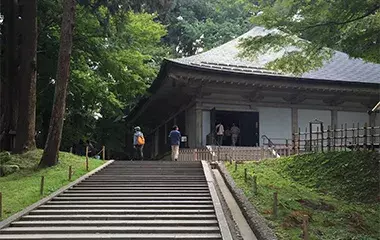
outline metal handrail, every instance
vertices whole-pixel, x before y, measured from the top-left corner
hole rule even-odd
[[[266,139],[268,142],[268,146],[271,147],[276,145],[271,141],[271,139],[265,135],[262,135],[261,138],[263,139],[263,143],[264,143],[264,139]]]

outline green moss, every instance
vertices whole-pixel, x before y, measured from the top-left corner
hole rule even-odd
[[[312,154],[265,161],[258,163],[252,162],[240,164],[236,173],[233,165],[227,164],[228,169],[238,186],[244,190],[245,194],[262,215],[270,221],[274,227],[279,239],[301,239],[302,232],[301,230],[302,216],[307,215],[310,219],[310,231],[311,239],[332,240],[349,240],[353,239],[370,240],[378,239],[380,231],[379,205],[373,202],[358,202],[357,199],[370,199],[377,194],[368,190],[373,181],[372,176],[369,172],[373,155],[368,152],[353,152],[346,153]],[[251,181],[244,182],[244,167],[248,170],[249,176],[257,175],[258,193],[254,195]],[[272,216],[274,191],[278,193],[279,207],[279,213],[276,219]],[[359,198],[353,193],[364,187],[364,191]],[[343,166],[352,160],[367,162],[362,164],[356,162],[344,167]],[[362,169],[368,175],[359,173],[355,175],[354,171]],[[348,181],[348,177],[359,178]],[[345,185],[349,182],[349,186]]]
[[[49,168],[39,169],[37,167],[42,154],[42,150],[35,150],[19,155],[11,155],[11,159],[6,164],[17,165],[20,167],[20,171],[4,177],[0,177],[0,192],[2,192],[3,200],[3,219],[17,212],[41,199],[40,194],[40,186],[41,176],[45,176],[45,187],[44,196],[48,195],[69,183],[68,176],[68,172],[69,166],[72,166],[73,172],[72,181],[87,173],[85,166],[85,158],[71,154],[61,152],[59,156],[59,161],[58,165]],[[98,167],[105,162],[101,160],[89,159],[89,169],[92,170]]]

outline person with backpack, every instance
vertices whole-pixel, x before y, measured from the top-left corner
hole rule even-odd
[[[179,156],[179,148],[181,140],[181,134],[177,125],[174,125],[171,132],[170,132],[169,136],[171,145],[172,155],[171,154],[172,158],[173,161],[177,161]]]
[[[145,139],[143,133],[141,132],[141,128],[138,126],[137,125],[134,129],[135,132],[133,138],[133,143],[136,154],[135,153],[136,157],[137,155],[136,160],[143,160],[143,148],[145,143]]]

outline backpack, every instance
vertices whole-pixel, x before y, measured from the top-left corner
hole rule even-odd
[[[137,144],[140,145],[144,145],[145,143],[145,138],[141,135],[140,134],[137,138]]]

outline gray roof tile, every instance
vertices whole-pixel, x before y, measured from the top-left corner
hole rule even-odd
[[[269,62],[281,56],[282,52],[274,53],[268,53],[260,56],[254,61],[238,57],[239,50],[237,47],[240,39],[252,36],[265,35],[271,31],[260,27],[255,27],[248,32],[237,38],[220,46],[199,54],[193,56],[170,60],[172,61],[188,65],[197,66],[203,68],[219,69],[221,71],[238,72],[242,73],[266,75],[273,75],[292,76],[271,70],[265,69],[265,65]],[[338,81],[351,82],[374,83],[380,83],[380,64],[375,64],[362,61],[364,60],[350,58],[347,54],[336,51],[331,60],[327,61],[321,68],[305,73],[301,77],[303,78]]]

